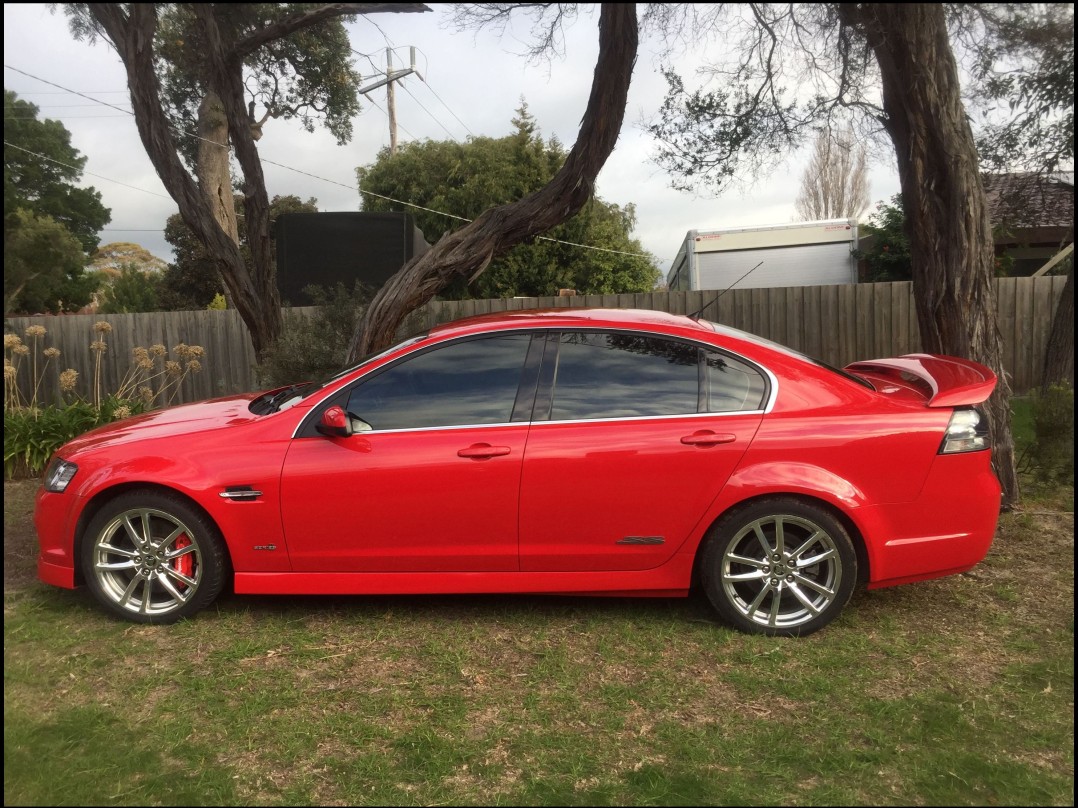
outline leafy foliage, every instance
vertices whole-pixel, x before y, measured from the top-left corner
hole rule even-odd
[[[1074,486],[1074,424],[1075,412],[1073,388],[1067,383],[1050,385],[1044,393],[1035,393],[1033,397],[1033,416],[1034,438],[1019,464],[1019,470],[1031,474],[1036,482],[1043,485],[1055,485]]]
[[[4,453],[5,475],[10,480],[13,476],[38,475],[43,472],[54,452],[64,444],[86,431],[140,411],[142,403],[109,395],[98,408],[86,401],[76,401],[62,407],[50,406],[39,409],[4,409]]]
[[[371,297],[371,290],[357,281],[352,291],[339,282],[332,290],[311,284],[302,290],[315,302],[316,310],[308,313],[286,311],[283,331],[272,347],[266,352],[258,369],[260,383],[270,387],[326,378],[338,372],[345,366],[348,349],[357,319],[358,308]]]
[[[866,280],[871,282],[906,281],[911,279],[911,262],[909,241],[905,231],[906,218],[902,205],[901,194],[892,197],[891,203],[878,202],[875,211],[861,227],[861,238],[873,236],[869,250],[856,250],[855,257],[866,262],[868,270]]]
[[[565,161],[566,152],[556,138],[544,142],[524,103],[513,120],[514,133],[502,138],[474,137],[463,143],[448,141],[413,142],[400,147],[396,156],[383,149],[374,164],[356,170],[361,189],[371,194],[364,196],[364,210],[378,212],[401,210],[397,204],[378,198],[375,194],[403,200],[472,220],[491,207],[520,199],[546,185]],[[442,293],[449,297],[493,298],[557,294],[559,288],[573,288],[586,293],[642,292],[653,289],[659,273],[631,233],[636,221],[633,205],[622,207],[593,198],[580,213],[547,233],[549,238],[600,247],[614,252],[588,250],[543,239],[520,245],[493,262],[479,277],[466,286],[462,282]],[[460,220],[425,211],[411,211],[428,240],[434,241],[460,224]]]
[[[134,264],[127,264],[122,266],[117,277],[113,278],[103,291],[103,301],[98,310],[104,314],[158,311],[158,299],[161,280],[159,275],[145,271]]]
[[[53,219],[77,238],[83,251],[92,252],[99,243],[98,233],[111,219],[110,210],[101,204],[101,194],[92,187],[86,188],[77,187],[87,158],[71,145],[70,133],[59,120],[38,120],[38,106],[17,98],[16,92],[5,90],[4,133],[4,219],[19,209]]]
[[[89,268],[94,271],[99,271],[113,277],[117,277],[125,266],[132,265],[145,272],[159,272],[165,270],[167,263],[139,244],[130,242],[110,242],[99,247],[94,251],[90,258]]]
[[[99,283],[98,275],[84,272],[84,252],[77,238],[65,227],[50,216],[19,208],[4,214],[4,313],[32,313],[74,311],[89,303]]]
[[[1022,170],[1048,174],[1074,165],[1074,9],[1073,4],[1049,3],[1045,4],[953,4],[952,11],[954,33],[973,56],[973,83],[967,92],[971,106],[981,109],[984,122],[978,137],[978,149],[984,165],[995,170]]]
[[[351,51],[345,23],[356,20],[354,15],[329,20],[270,41],[244,59],[244,85],[250,106],[251,122],[257,140],[267,119],[297,119],[309,133],[320,120],[342,145],[352,137],[352,119],[361,111],[357,93],[360,77],[351,64]],[[199,108],[208,83],[204,28],[191,4],[169,4],[161,11],[157,33],[158,72],[168,113],[187,130],[178,136],[181,154],[193,165],[198,142],[195,136]],[[285,3],[229,3],[216,6],[214,12],[219,24],[226,27],[237,41],[299,12],[318,8],[321,4]],[[256,120],[256,110],[263,114]]]

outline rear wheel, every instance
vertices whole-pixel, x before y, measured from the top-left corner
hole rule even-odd
[[[178,495],[159,491],[139,490],[122,494],[103,508],[89,524],[82,545],[82,563],[86,581],[95,598],[113,614],[139,623],[169,623],[194,614],[214,601],[224,585],[227,564],[224,544],[216,527],[204,514]]]
[[[722,618],[742,631],[777,636],[802,636],[817,631],[836,618],[851,596],[857,577],[857,560],[852,540],[840,522],[823,508],[794,499],[767,499],[731,511],[712,530],[703,554],[701,570],[705,593]]]

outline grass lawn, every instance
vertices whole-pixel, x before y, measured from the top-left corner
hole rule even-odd
[[[742,636],[718,624],[700,601],[514,597],[259,598],[223,596],[218,608],[174,627],[144,627],[112,620],[92,605],[87,594],[48,588],[34,580],[35,544],[29,518],[36,480],[4,483],[5,805],[427,804],[716,804],[1073,805],[1074,514],[1007,513],[988,559],[969,574],[854,596],[844,615],[827,629],[801,641]]]

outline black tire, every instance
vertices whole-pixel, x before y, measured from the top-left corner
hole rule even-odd
[[[721,617],[741,631],[772,636],[804,636],[819,630],[835,619],[849,600],[857,580],[857,557],[852,540],[840,521],[822,507],[789,498],[769,498],[730,510],[710,531],[703,550],[700,569],[704,592]]]
[[[228,568],[228,557],[220,532],[208,517],[180,495],[162,491],[145,489],[126,492],[110,502],[92,519],[83,536],[80,556],[85,581],[98,602],[114,615],[139,623],[167,624],[193,615],[213,603],[224,586]]]

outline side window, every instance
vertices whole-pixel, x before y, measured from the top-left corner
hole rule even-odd
[[[531,338],[529,334],[511,333],[458,342],[428,351],[393,366],[356,386],[350,393],[346,409],[352,415],[364,420],[377,430],[424,428],[443,426],[509,423]]]
[[[763,409],[766,384],[762,375],[751,366],[732,357],[711,351],[706,351],[707,409],[711,412],[749,411]]]
[[[700,387],[699,348],[689,344],[655,337],[615,333],[565,332],[561,336],[552,396],[551,420],[570,420],[689,414],[699,412]]]

